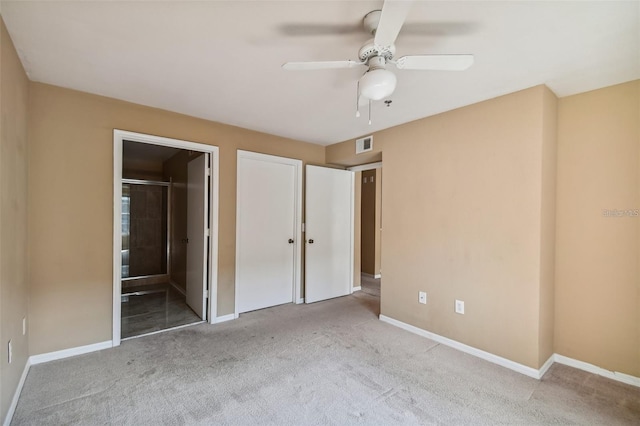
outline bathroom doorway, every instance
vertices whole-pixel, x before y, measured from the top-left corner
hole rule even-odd
[[[181,188],[174,185],[174,180],[170,175],[167,181],[144,179],[136,174],[139,170],[129,168],[133,142],[125,141],[123,148],[123,167],[122,194],[122,262],[121,285],[121,335],[123,339],[175,327],[196,323],[204,320],[186,304],[186,294],[184,246],[187,242],[186,232],[180,233],[181,239],[172,238],[172,227],[185,225],[183,215],[180,215],[180,225],[175,217],[174,195],[180,197]],[[153,159],[164,148],[146,144],[139,152]],[[170,157],[164,160],[163,164],[175,162],[171,159],[183,153],[179,149]]]
[[[122,340],[207,321],[213,322],[215,315],[215,290],[217,263],[217,178],[217,148],[198,144],[119,131],[114,131],[114,153],[120,153],[114,156],[114,200],[118,216],[114,221],[114,247],[118,245],[119,252],[114,248],[114,279],[114,347]]]

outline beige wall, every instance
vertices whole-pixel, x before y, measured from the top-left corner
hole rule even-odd
[[[549,268],[547,259],[552,258],[551,224],[545,221],[553,207],[549,203],[553,182],[543,181],[542,169],[553,168],[553,155],[544,150],[552,147],[553,139],[545,136],[553,133],[553,111],[548,111],[550,99],[547,88],[539,86],[533,88],[375,133],[373,157],[382,153],[384,157],[384,178],[382,182],[383,273],[381,309],[382,314],[534,368],[540,367],[542,354],[547,354],[551,336],[540,331],[552,308],[547,300],[541,300],[544,274]],[[352,152],[353,141],[327,147],[327,163],[356,164],[363,161]],[[454,299],[465,300],[466,315],[454,314]],[[418,291],[428,292],[429,302],[426,306],[418,303]]]
[[[384,268],[382,313],[423,328],[536,368],[554,352],[613,371],[640,377],[640,217],[604,217],[603,209],[640,209],[640,80],[558,100],[544,85],[376,133],[374,150],[367,159],[353,153],[353,140],[327,147],[326,162],[346,165],[363,164],[384,152],[385,174],[383,189]],[[452,306],[455,297],[466,301],[466,316],[455,316]],[[429,305],[421,309],[416,302],[418,290],[429,292]]]
[[[639,161],[640,147],[640,80],[560,99],[559,105],[558,144],[557,268],[556,276],[555,349],[557,353],[608,369],[640,377],[640,281],[639,269],[640,216],[606,217],[602,214],[605,209],[640,209]]]
[[[27,360],[29,351],[27,337],[22,334],[22,319],[27,317],[28,297],[27,237],[27,133],[28,81],[3,21],[0,19],[0,208],[0,417],[1,422],[6,416],[13,396]],[[12,363],[8,364],[7,343],[12,340]]]
[[[556,237],[557,140],[557,108],[558,100],[554,93],[545,86],[543,92],[542,125],[540,130],[542,139],[541,166],[541,203],[540,218],[541,222],[540,249],[539,341],[538,365],[543,365],[554,352],[554,309]]]
[[[111,339],[112,280],[113,128],[215,145],[220,148],[220,178],[218,315],[232,314],[234,305],[236,158],[237,148],[294,158],[317,164],[324,164],[324,150],[322,146],[303,143],[130,103],[37,83],[31,83],[29,130],[29,225],[33,231],[29,240],[31,279],[29,307],[31,314],[30,353],[37,354],[104,341]]]

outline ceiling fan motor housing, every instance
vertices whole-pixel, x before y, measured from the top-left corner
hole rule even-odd
[[[395,53],[395,45],[385,46],[387,47],[375,46],[374,39],[370,39],[359,49],[359,59],[363,62],[365,62],[374,56],[379,56],[383,57],[387,60],[392,59]]]
[[[360,47],[358,54],[359,61],[350,60],[336,61],[304,62],[288,62],[283,65],[283,69],[296,70],[333,69],[368,66],[368,70],[360,78],[358,82],[358,98],[363,97],[371,101],[381,100],[391,95],[395,90],[397,78],[394,73],[386,69],[387,63],[392,63],[397,69],[428,70],[464,70],[473,64],[473,55],[468,54],[448,55],[443,54],[427,55],[410,55],[394,60],[396,49],[394,44],[403,25],[411,6],[411,0],[384,0],[383,11],[377,10],[368,13],[363,20],[364,29],[373,36]]]

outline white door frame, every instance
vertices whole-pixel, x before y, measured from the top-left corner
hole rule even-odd
[[[216,322],[217,312],[218,264],[218,231],[219,189],[219,147],[181,140],[162,137],[114,129],[113,134],[114,155],[113,192],[114,197],[113,208],[113,313],[112,346],[119,346],[121,341],[121,273],[122,225],[121,221],[122,209],[122,152],[124,140],[202,152],[210,153],[211,163],[209,202],[211,207],[209,212],[210,228],[209,248],[208,303],[208,322],[212,324]]]
[[[294,166],[295,170],[294,209],[295,233],[294,286],[293,293],[293,302],[297,304],[304,303],[301,286],[302,272],[302,247],[303,243],[302,236],[302,161],[300,160],[252,152],[248,151],[238,150],[236,164],[243,158],[290,165]],[[240,234],[239,225],[240,221],[239,214],[239,210],[236,202],[236,251],[235,256],[236,262],[235,266],[234,305],[235,315],[238,316],[237,279],[239,275],[239,265],[237,261],[240,257],[238,241]],[[236,185],[236,200],[238,196],[239,185]],[[237,174],[240,168],[237,168]]]

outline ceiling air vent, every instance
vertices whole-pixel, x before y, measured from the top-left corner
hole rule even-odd
[[[373,148],[373,137],[371,136],[366,136],[368,137],[361,138],[356,140],[356,154],[359,154],[365,152],[371,151]]]

